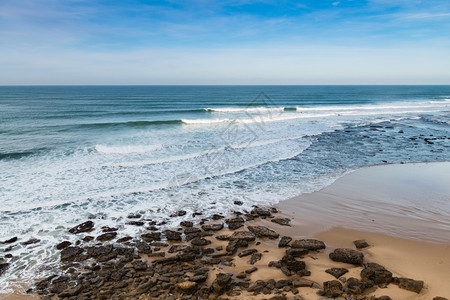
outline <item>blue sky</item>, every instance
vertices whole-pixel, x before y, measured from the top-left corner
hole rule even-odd
[[[273,1],[147,1],[125,0],[120,1],[72,0],[0,0],[0,84],[450,84],[450,0],[399,0]]]

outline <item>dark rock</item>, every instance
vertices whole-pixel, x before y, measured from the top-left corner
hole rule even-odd
[[[79,285],[69,288],[60,293],[59,296],[61,298],[75,297],[76,296],[83,290],[83,287],[80,283]]]
[[[185,228],[184,232],[186,235],[196,233],[200,233],[202,230],[200,228],[194,227],[187,227],[189,228]]]
[[[214,214],[212,217],[213,220],[217,220],[222,219],[225,217],[223,216],[218,214]]]
[[[348,270],[344,268],[331,268],[326,270],[325,271],[325,272],[330,274],[334,276],[335,278],[339,278],[340,277],[348,272]]]
[[[261,260],[262,256],[262,254],[260,253],[253,253],[248,262],[249,264],[253,265],[259,260]]]
[[[132,219],[136,219],[141,218],[142,215],[138,213],[134,213],[136,214],[129,214],[127,217],[127,218]]]
[[[204,238],[200,238],[199,237],[192,239],[191,244],[197,246],[203,246],[211,244],[211,241],[208,240]]]
[[[240,228],[244,226],[243,225],[242,223],[230,223],[229,222],[228,227],[230,230],[235,230]]]
[[[295,272],[301,271],[306,269],[306,265],[305,262],[301,261],[297,261],[294,257],[289,255],[285,255],[281,260],[281,265],[286,267],[288,269],[287,270]]]
[[[281,238],[279,242],[278,247],[287,247],[292,240],[292,238],[288,236],[285,236],[281,237]]]
[[[132,240],[132,237],[128,236],[121,238],[117,240],[118,243],[122,243]]]
[[[392,280],[392,273],[379,264],[373,263],[368,263],[362,271],[361,271],[360,275],[362,279],[365,279],[370,280],[375,284],[379,285],[380,284],[388,284],[393,281]]]
[[[136,243],[136,247],[138,251],[138,253],[143,254],[151,254],[152,252],[152,250],[149,244],[145,242],[139,241],[137,242]]]
[[[105,226],[101,227],[102,231],[103,232],[111,232],[118,231],[118,228],[114,227]]]
[[[300,279],[296,279],[292,281],[292,286],[295,287],[315,287],[315,282],[307,280]]]
[[[228,235],[217,235],[215,238],[219,240],[229,240],[230,238],[230,236]]]
[[[372,300],[392,300],[392,298],[388,296],[383,296],[377,297],[373,296],[369,299]],[[445,298],[444,300],[446,300]]]
[[[291,248],[286,250],[286,255],[289,255],[295,257],[301,257],[307,254],[308,254],[309,250],[301,248]]]
[[[432,299],[434,300],[448,300],[448,299],[444,297],[437,296]]]
[[[112,252],[113,248],[113,246],[111,245],[107,245],[105,246],[98,246],[88,247],[86,248],[87,252],[87,255],[89,258],[94,257],[96,258],[100,256],[106,255]]]
[[[333,298],[339,297],[342,293],[342,288],[343,288],[342,284],[338,281],[337,280],[333,280],[331,281],[327,281],[323,283],[323,290],[321,293],[321,295],[326,297]]]
[[[56,248],[59,250],[65,249],[66,248],[72,244],[72,243],[68,241],[64,241],[56,245]]]
[[[398,287],[402,289],[408,290],[416,293],[420,293],[423,287],[424,283],[424,282],[420,280],[416,280],[407,278],[395,278],[394,281],[395,284],[398,284]]]
[[[256,267],[252,267],[252,268],[245,270],[246,275],[247,274],[250,274],[258,270],[258,268]]]
[[[271,222],[277,223],[277,224],[285,226],[290,226],[290,221],[292,221],[288,218],[276,217],[272,219],[271,218]]]
[[[277,239],[279,236],[279,234],[272,230],[264,226],[248,226],[249,231],[250,231],[258,237],[266,237],[270,239]]]
[[[88,232],[92,231],[94,227],[94,223],[91,221],[87,221],[85,222],[80,224],[70,229],[69,230],[70,233],[75,234],[81,233],[84,232]]]
[[[181,233],[171,230],[165,230],[164,233],[166,237],[167,240],[172,241],[181,241]]]
[[[321,240],[309,239],[303,239],[301,240],[295,240],[291,245],[292,248],[302,248],[315,251],[326,248],[324,242],[320,241]]]
[[[61,261],[72,261],[80,254],[84,251],[82,248],[78,247],[68,247],[61,251]]]
[[[8,244],[16,242],[18,239],[17,237],[12,237],[14,238],[11,238],[7,240],[0,242],[2,244]]]
[[[39,243],[41,241],[38,239],[32,238],[26,241],[21,243],[21,244],[25,246],[28,245]]]
[[[95,239],[102,242],[109,241],[113,239],[117,236],[117,232],[108,232],[106,233],[105,233],[101,235],[100,235]]]
[[[358,295],[363,293],[365,289],[365,286],[357,279],[353,277],[350,277],[350,278],[346,280],[346,283],[345,292],[349,294]]]
[[[239,232],[234,232],[229,239],[232,240],[240,240],[251,241],[255,241],[255,236],[252,232],[244,231],[237,231]]]
[[[142,271],[147,270],[148,266],[146,262],[145,261],[137,260],[135,261],[133,261],[132,264],[133,268],[137,271]]]
[[[245,221],[242,217],[238,216],[240,217],[229,218],[231,219],[227,219],[224,221],[228,224],[235,223],[244,223]]]
[[[213,282],[211,287],[214,292],[219,295],[223,294],[226,291],[230,289],[233,284],[232,275],[233,274],[231,274],[220,273],[216,275],[216,278]]]
[[[247,249],[243,251],[238,254],[239,257],[244,257],[252,254],[257,252],[257,249]]]
[[[362,265],[363,261],[363,253],[352,249],[340,248],[336,248],[333,252],[329,254],[330,259],[334,261],[347,263],[357,265]]]
[[[183,221],[179,223],[181,224],[180,225],[184,227],[193,227],[193,222],[189,221]]]
[[[239,206],[243,205],[243,202],[238,200],[237,200],[233,202],[235,203],[234,204]]]
[[[182,216],[186,215],[187,212],[184,210],[180,210],[176,212],[177,217],[178,216]]]
[[[142,221],[130,221],[125,224],[129,225],[138,226],[143,226],[145,223]]]
[[[218,231],[222,229],[223,229],[224,226],[223,223],[218,223],[220,224],[211,224],[203,225],[201,226],[204,231]]]
[[[1,263],[0,266],[0,276],[3,275],[4,271],[5,272],[9,265],[8,263]]]
[[[161,239],[161,233],[159,232],[152,232],[150,233],[146,233],[141,235],[141,236],[144,240],[148,242],[155,241],[160,241]]]
[[[93,236],[85,236],[82,240],[85,242],[89,242],[95,239],[94,238]]]
[[[251,212],[251,214],[258,215],[263,217],[267,217],[271,216],[271,212],[267,209],[263,208],[254,208]]]
[[[369,244],[364,240],[356,240],[353,242],[356,247],[356,248],[360,249],[364,248],[369,247]]]

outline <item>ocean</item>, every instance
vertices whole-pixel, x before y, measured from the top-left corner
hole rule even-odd
[[[319,190],[345,174],[361,167],[379,164],[442,161],[450,161],[450,86],[1,86],[0,91],[0,241],[17,236],[20,242],[7,252],[14,256],[6,261],[11,264],[0,279],[0,290],[8,292],[11,286],[45,276],[49,266],[58,264],[58,252],[53,245],[63,240],[76,240],[66,230],[88,219],[95,219],[96,231],[92,235],[99,234],[101,226],[119,226],[119,236],[133,235],[146,229],[126,224],[128,214],[140,214],[145,218],[172,227],[196,213],[202,218],[215,213],[225,214],[238,209],[250,209],[254,205],[270,205],[294,196]],[[19,243],[33,238],[41,241],[30,245]],[[10,245],[0,245],[4,251]]]

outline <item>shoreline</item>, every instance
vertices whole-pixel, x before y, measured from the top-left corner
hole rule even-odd
[[[392,209],[390,214],[383,214],[380,209],[374,211],[378,222],[364,223],[357,225],[363,219],[359,214],[366,204],[376,208],[376,199],[382,199],[388,192],[393,198],[406,193],[403,186],[404,180],[397,175],[401,168],[421,168],[421,174],[406,173],[409,183],[412,176],[422,177],[427,174],[427,181],[433,181],[428,175],[436,174],[436,170],[450,167],[450,162],[413,164],[373,166],[357,170],[340,178],[329,186],[315,193],[295,197],[277,204],[278,213],[263,214],[243,212],[228,216],[228,220],[243,217],[247,220],[235,224],[243,224],[235,229],[228,228],[233,222],[224,222],[225,218],[219,218],[198,224],[198,220],[193,220],[193,227],[180,226],[179,234],[184,231],[183,242],[173,241],[167,246],[152,246],[152,253],[142,254],[138,257],[133,257],[134,261],[144,260],[149,267],[157,260],[175,257],[168,250],[170,246],[192,246],[192,240],[186,241],[191,228],[197,228],[207,224],[225,224],[226,227],[213,232],[204,230],[195,237],[211,242],[205,245],[200,245],[201,249],[212,249],[210,254],[203,254],[191,262],[197,269],[199,261],[207,259],[218,259],[217,264],[208,265],[210,269],[205,283],[210,286],[214,284],[218,273],[233,273],[232,280],[239,287],[238,291],[227,288],[222,296],[231,299],[245,298],[254,299],[268,299],[276,295],[286,295],[288,299],[294,299],[296,292],[305,299],[319,299],[318,291],[324,288],[324,282],[338,280],[324,271],[332,267],[346,268],[349,272],[343,276],[347,279],[351,277],[359,278],[364,266],[332,261],[328,255],[337,248],[350,248],[356,251],[353,240],[365,239],[371,246],[358,250],[364,254],[364,263],[376,262],[392,272],[393,276],[424,280],[424,286],[419,294],[399,288],[393,283],[381,288],[368,288],[362,296],[375,297],[385,295],[397,299],[431,299],[437,296],[444,297],[450,295],[450,288],[446,286],[446,270],[450,269],[450,242],[435,237],[445,230],[445,226],[422,226],[423,221],[408,221],[408,216],[399,217],[389,220],[397,211]],[[222,235],[231,235],[242,230],[247,231],[250,226],[263,226],[282,236],[290,236],[294,241],[312,237],[326,243],[325,250],[310,250],[297,257],[305,262],[309,276],[286,275],[279,268],[267,266],[272,262],[283,258],[291,247],[279,247],[279,238],[256,237],[256,242],[249,241],[247,246],[239,247],[232,254],[224,252],[231,240],[216,239]],[[268,282],[273,279],[286,281],[293,278],[310,282],[310,287],[304,281],[302,286],[285,285],[280,289],[271,289],[269,294],[263,294],[264,288],[256,295],[247,290],[259,281]],[[34,295],[21,295],[17,294],[0,295],[0,300],[24,300],[39,299]],[[351,204],[356,200],[362,201],[363,204],[344,215],[343,210],[352,207],[341,201],[350,192],[352,197],[348,197]],[[274,217],[290,219],[290,226],[280,225],[271,221]],[[424,190],[424,185],[417,181],[412,191],[405,195],[417,194],[417,190]],[[262,256],[253,264],[248,264],[248,260],[256,253]],[[377,183],[372,176],[379,171],[385,175]],[[393,185],[382,194],[379,190],[379,186],[388,184]],[[257,250],[247,256],[239,255],[248,248]],[[409,226],[415,222],[419,225],[419,230],[411,231]],[[445,190],[438,192],[434,191],[432,195],[450,195]],[[184,282],[191,282],[192,276],[185,272]],[[173,284],[173,291],[180,292],[179,282]],[[391,230],[396,226],[407,226],[402,230]],[[345,288],[346,284],[341,275],[338,279]],[[181,291],[181,295],[193,292],[188,289]],[[245,271],[254,267],[258,269],[246,274]],[[426,228],[430,234],[422,238]],[[323,203],[333,204],[332,209]],[[407,239],[398,236],[406,233]],[[237,279],[243,272],[245,276],[241,279]],[[357,179],[359,187],[353,186]],[[186,255],[182,250],[177,255]],[[387,174],[396,178],[395,182]],[[70,262],[76,264],[77,258]],[[397,208],[403,203],[396,203]],[[384,230],[384,235],[378,232]],[[202,286],[200,281],[196,286]]]

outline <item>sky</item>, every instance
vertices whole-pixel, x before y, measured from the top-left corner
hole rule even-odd
[[[353,0],[259,1],[243,0],[205,1],[70,0],[0,0],[0,85],[81,85],[211,84],[450,84],[450,0]]]

